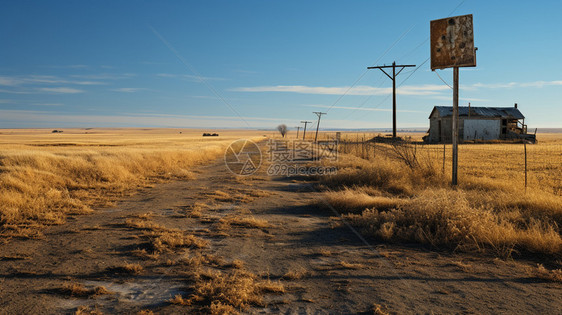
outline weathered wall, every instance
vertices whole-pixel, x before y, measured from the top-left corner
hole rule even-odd
[[[500,138],[500,120],[482,119],[465,119],[464,122],[463,135],[462,140],[492,140]]]

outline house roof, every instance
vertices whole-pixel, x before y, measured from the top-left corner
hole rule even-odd
[[[480,107],[470,106],[470,116],[491,117],[498,117],[510,119],[523,119],[525,118],[521,112],[517,108],[513,107]],[[440,117],[448,117],[452,116],[452,106],[435,106],[431,112],[430,117],[436,110]],[[464,116],[468,116],[469,112],[469,106],[459,106],[459,117]]]

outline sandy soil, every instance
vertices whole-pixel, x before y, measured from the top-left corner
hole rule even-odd
[[[130,252],[146,245],[141,231],[124,225],[125,219],[153,211],[152,221],[167,227],[187,230],[211,242],[206,253],[222,257],[227,261],[242,260],[247,269],[264,278],[282,281],[287,291],[283,294],[265,294],[266,307],[252,307],[248,313],[274,313],[299,314],[368,312],[375,304],[392,313],[521,313],[562,314],[562,285],[537,278],[527,271],[532,262],[503,260],[474,255],[432,251],[417,245],[395,245],[364,238],[338,219],[329,207],[322,207],[322,194],[314,190],[314,183],[306,179],[274,178],[261,174],[240,181],[227,171],[221,159],[196,171],[197,179],[161,184],[148,188],[108,209],[98,209],[94,214],[70,217],[67,224],[47,228],[44,238],[33,240],[15,240],[0,246],[0,314],[45,314],[72,313],[81,305],[107,313],[133,313],[147,309],[159,314],[188,313],[194,310],[188,306],[173,305],[166,302],[176,294],[189,295],[189,282],[184,266],[166,263],[182,255],[181,251],[168,253],[157,259],[147,259],[135,256]],[[217,220],[235,213],[267,220],[271,226],[264,228],[233,227],[225,231],[217,232]],[[84,298],[70,296],[61,290],[65,283],[83,283],[87,287],[104,286],[115,293]],[[145,271],[137,275],[124,273],[115,268],[127,263],[139,263]],[[196,203],[209,205],[200,218],[186,216],[187,210]],[[218,200],[209,193],[218,190],[236,197],[232,200]],[[285,275],[291,271],[301,276],[292,277]]]

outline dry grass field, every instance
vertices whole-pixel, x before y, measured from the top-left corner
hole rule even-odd
[[[562,256],[562,185],[562,134],[538,134],[539,144],[527,145],[529,177],[527,190],[524,185],[524,144],[464,144],[459,147],[459,185],[457,189],[450,188],[450,144],[446,149],[445,166],[443,170],[443,145],[401,145],[377,144],[375,148],[355,143],[339,148],[346,153],[340,155],[338,175],[319,178],[327,190],[327,196],[330,202],[337,210],[348,213],[347,218],[369,235],[391,242],[420,242],[434,247],[474,252],[490,252],[501,257],[510,257],[529,254],[547,255],[559,263]],[[346,135],[352,140],[358,136]]]
[[[202,137],[203,130],[145,129],[70,129],[57,134],[47,130],[0,130],[0,313],[90,314],[95,313],[166,314],[189,313],[224,314],[268,312],[275,313],[402,313],[495,312],[554,313],[561,308],[556,300],[560,297],[562,201],[550,172],[561,170],[553,154],[562,138],[555,135],[528,149],[531,174],[545,172],[540,187],[532,180],[525,193],[517,160],[511,170],[504,160],[511,155],[515,160],[520,144],[465,145],[462,150],[459,188],[450,188],[449,163],[442,173],[442,146],[398,146],[378,144],[374,152],[359,144],[346,145],[337,162],[337,175],[286,177],[267,175],[268,161],[252,176],[240,177],[227,171],[223,156],[226,147],[236,139],[265,139],[259,131],[218,131],[220,137]],[[267,143],[260,143],[263,153]],[[468,156],[478,162],[469,163]]]
[[[0,236],[4,239],[12,237],[38,237],[42,226],[63,223],[67,214],[89,212],[93,207],[109,205],[118,198],[132,193],[139,188],[164,180],[190,178],[192,168],[196,165],[214,160],[224,153],[225,148],[236,139],[247,137],[259,140],[255,132],[219,130],[220,137],[202,137],[204,130],[165,129],[66,129],[61,133],[52,133],[50,129],[0,129]]]

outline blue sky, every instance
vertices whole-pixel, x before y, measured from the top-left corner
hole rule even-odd
[[[517,102],[530,128],[562,127],[562,34],[562,1],[460,1],[83,1],[0,1],[0,128],[59,127],[232,127],[273,128],[281,122],[293,128],[302,120],[316,120],[313,111],[327,111],[322,126],[328,128],[385,128],[391,126],[391,81],[378,70],[366,70],[367,66],[397,63],[414,64],[422,67],[405,69],[398,77],[398,128],[426,127],[432,106],[452,104],[452,90],[429,69],[429,21],[453,15],[474,14],[475,43],[478,48],[476,68],[460,68],[460,105],[485,106],[511,106]],[[443,70],[438,73],[448,84],[452,84],[452,70]]]

